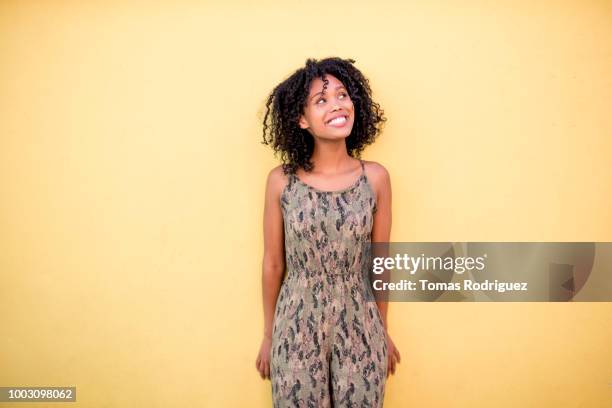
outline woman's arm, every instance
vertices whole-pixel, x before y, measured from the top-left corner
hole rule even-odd
[[[388,243],[390,239],[390,235],[392,219],[391,204],[392,200],[390,176],[386,169],[380,164],[372,162],[371,169],[374,190],[376,195],[376,202],[377,210],[374,215],[374,221],[372,231],[371,242],[377,242]],[[387,345],[388,356],[387,369],[387,378],[390,374],[394,374],[396,369],[396,364],[400,362],[400,354],[389,334],[387,316],[388,303],[383,300],[377,300],[376,302],[380,312],[384,327]],[[382,244],[383,252],[388,251]]]
[[[280,205],[280,195],[285,183],[285,178],[280,165],[269,173],[266,185],[263,222],[264,240],[264,253],[262,265],[262,286],[264,321],[263,339],[256,362],[256,366],[262,378],[270,378],[269,360],[275,307],[285,268],[284,239],[284,229],[282,211]]]
[[[392,215],[391,204],[392,198],[390,177],[388,171],[380,164],[372,162],[371,167],[371,177],[376,196],[376,202],[377,210],[374,215],[374,221],[372,229],[371,241],[389,243],[392,220]],[[376,301],[384,324],[385,329],[387,329],[387,310],[388,306],[387,302],[381,301]]]
[[[271,337],[272,333],[273,316],[277,298],[285,268],[284,245],[284,231],[283,218],[280,203],[280,196],[284,183],[284,179],[281,167],[279,166],[270,172],[267,183],[265,199],[263,229],[264,229],[264,253],[262,267],[262,286],[264,310],[264,336]]]

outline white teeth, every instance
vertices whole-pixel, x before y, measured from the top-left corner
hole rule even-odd
[[[336,118],[327,123],[331,124],[340,124],[346,122],[346,118],[345,116],[341,116],[341,117]]]

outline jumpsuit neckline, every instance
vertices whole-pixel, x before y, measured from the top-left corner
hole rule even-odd
[[[347,192],[352,190],[359,186],[360,183],[363,179],[365,175],[365,169],[364,165],[363,160],[360,160],[361,168],[361,172],[359,176],[352,184],[347,187],[337,190],[322,190],[314,187],[302,181],[296,174],[292,174],[296,181],[309,189],[319,193],[330,194],[335,194]]]

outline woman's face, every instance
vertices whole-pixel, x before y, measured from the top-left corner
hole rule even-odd
[[[347,91],[342,82],[332,75],[328,74],[324,76],[328,81],[324,94],[323,89],[324,82],[321,78],[317,78],[312,81],[303,114],[300,116],[299,123],[300,127],[307,130],[311,135],[324,139],[339,139],[348,137],[350,135],[354,121],[354,106]]]

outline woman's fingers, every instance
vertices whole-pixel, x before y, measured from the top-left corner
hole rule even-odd
[[[396,368],[396,364],[401,361],[401,357],[399,351],[388,337],[388,356],[387,375],[388,378],[390,374],[395,374]]]
[[[257,361],[256,362],[256,367],[262,379],[270,379],[270,367],[269,360],[258,357]]]
[[[270,365],[268,361],[267,360],[264,364],[264,377],[268,379],[270,379]]]
[[[400,357],[399,352],[394,347],[389,354],[387,369],[387,378],[390,374],[394,375],[396,370],[396,364],[400,362]]]
[[[261,358],[258,358],[257,365],[257,369],[262,379],[265,379],[265,374],[263,360],[262,362]]]
[[[258,371],[262,379],[270,379],[270,343],[268,338],[264,337],[255,363],[257,371]]]

